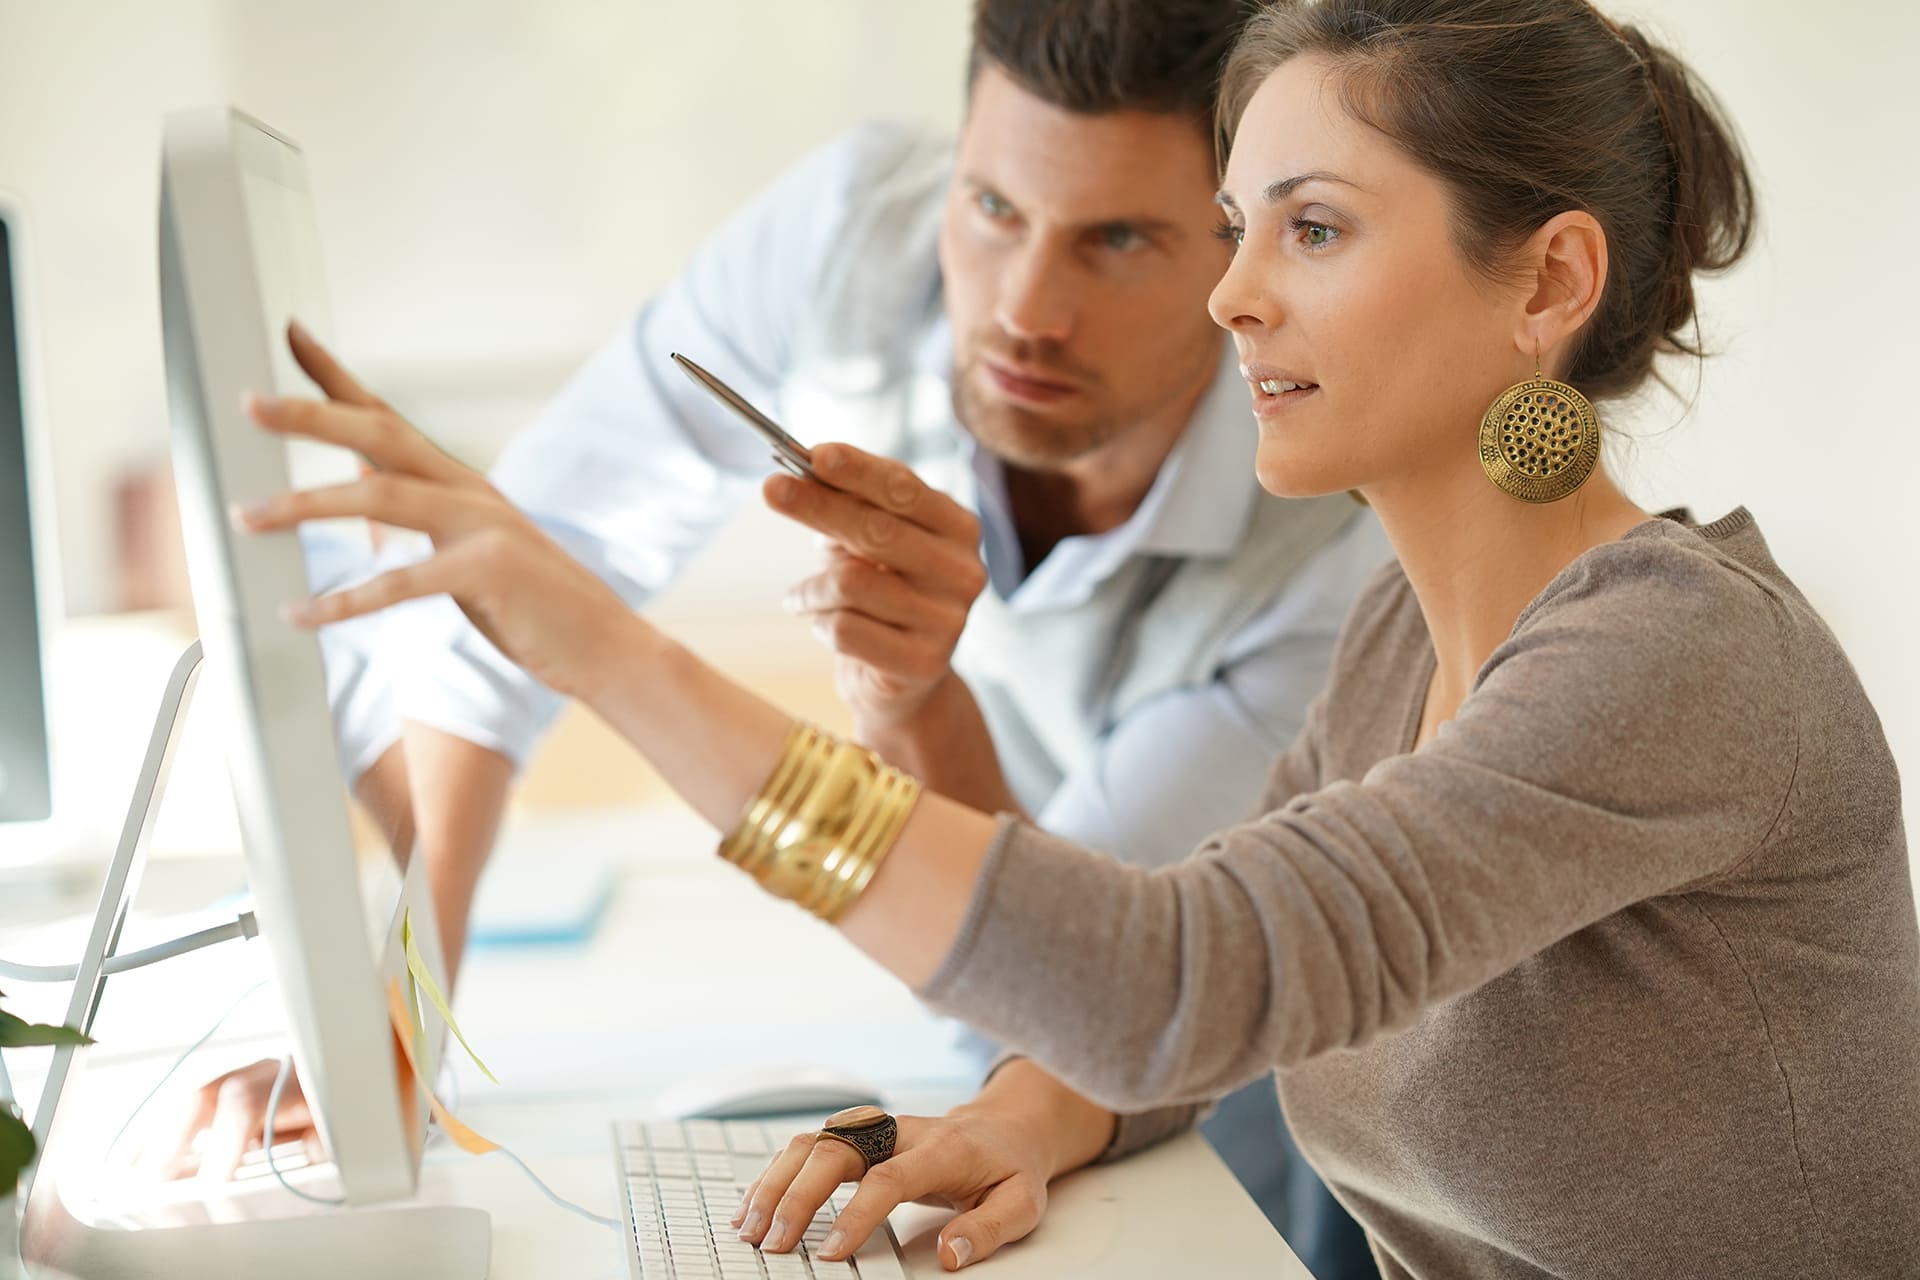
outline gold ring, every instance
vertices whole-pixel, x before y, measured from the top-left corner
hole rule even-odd
[[[849,1145],[861,1156],[864,1165],[862,1174],[893,1156],[897,1142],[898,1126],[895,1117],[875,1106],[860,1106],[837,1112],[825,1121],[817,1136],[821,1139],[833,1139]]]

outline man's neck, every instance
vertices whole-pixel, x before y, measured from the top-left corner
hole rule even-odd
[[[1097,535],[1121,526],[1135,514],[1187,429],[1212,382],[1211,375],[1189,395],[1176,402],[1158,418],[1129,427],[1106,444],[1055,469],[1036,470],[1005,463],[1005,482],[1011,517],[1020,541],[1026,570],[1031,573],[1061,541],[1069,537]]]

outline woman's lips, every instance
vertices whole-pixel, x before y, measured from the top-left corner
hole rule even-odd
[[[1258,383],[1252,383],[1251,387],[1254,413],[1259,416],[1266,417],[1283,413],[1316,394],[1319,389],[1317,385],[1308,385],[1276,393],[1266,390]]]
[[[1318,385],[1290,369],[1260,361],[1249,361],[1240,363],[1239,372],[1249,385],[1255,413],[1261,416],[1281,413],[1309,398],[1318,390]]]

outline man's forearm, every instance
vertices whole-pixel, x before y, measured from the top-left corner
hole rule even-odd
[[[511,761],[498,753],[441,731],[410,723],[402,743],[395,743],[362,777],[356,792],[401,854],[412,848],[424,859],[445,960],[447,984],[451,987],[460,967],[473,900],[479,878],[496,839],[513,773]]]
[[[1005,812],[1027,817],[1008,786],[984,718],[967,684],[950,671],[916,714],[908,721],[879,725],[861,722],[855,729],[858,740],[897,767],[919,778],[927,788],[987,814]]]

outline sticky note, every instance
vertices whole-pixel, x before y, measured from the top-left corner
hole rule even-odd
[[[425,1095],[433,1116],[460,1149],[479,1156],[500,1149],[497,1144],[476,1133],[451,1113],[437,1097],[427,1082],[416,1056],[414,1040],[420,1029],[409,1014],[399,982],[397,978],[389,980],[387,991],[390,1015],[394,1031],[413,1076]]]
[[[478,1069],[494,1084],[500,1083],[466,1040],[460,1029],[448,1003],[442,994],[419,949],[411,927],[411,918],[409,910],[402,918],[402,940],[408,969],[417,987],[422,991]]]

